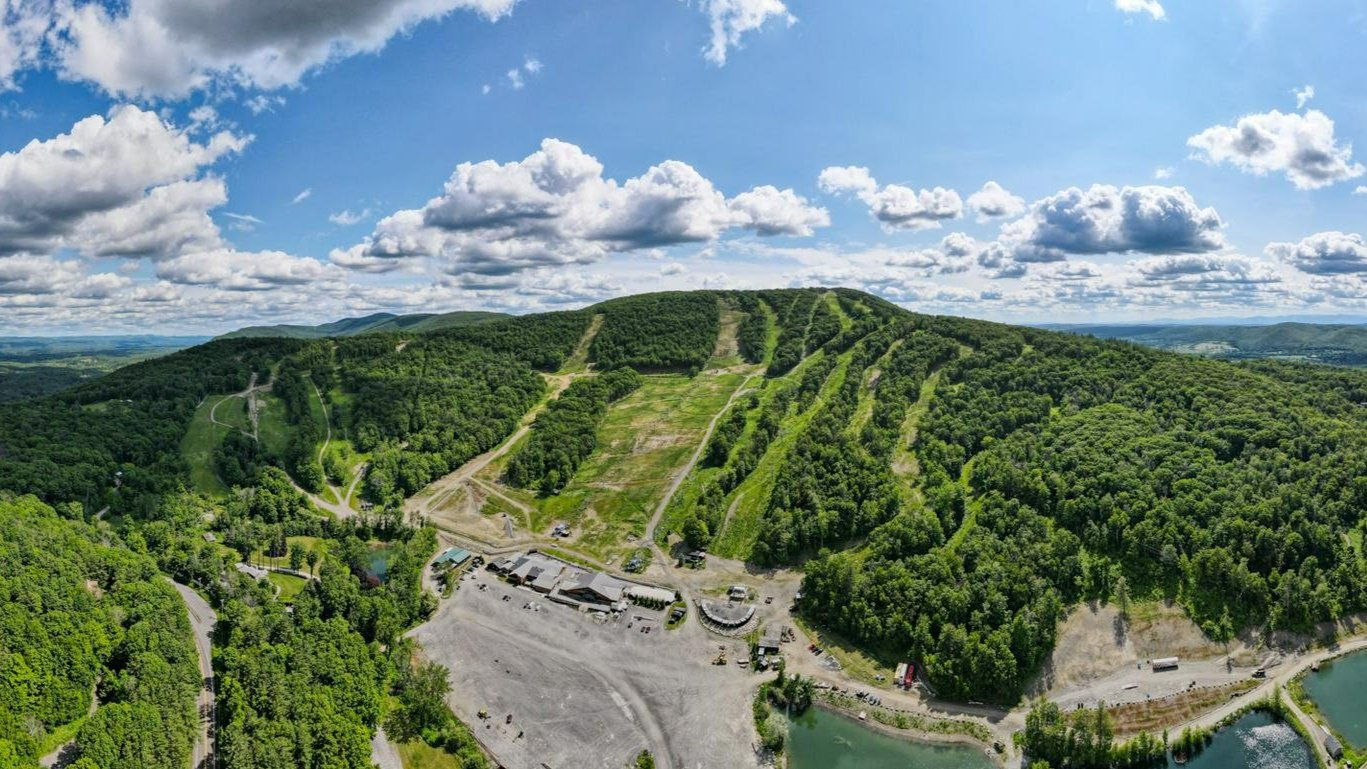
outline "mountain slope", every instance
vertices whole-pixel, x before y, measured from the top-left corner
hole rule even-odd
[[[765,567],[806,569],[801,613],[883,658],[919,660],[942,697],[1012,702],[1048,655],[1061,617],[1079,601],[1127,596],[1178,601],[1213,634],[1249,626],[1302,629],[1319,620],[1367,608],[1367,565],[1357,548],[1367,507],[1367,372],[1273,361],[1240,365],[1059,332],[912,313],[871,295],[843,289],[787,289],[755,292],[677,292],[620,298],[582,310],[486,321],[403,340],[379,334],[317,340],[228,338],[125,369],[55,397],[0,409],[0,487],[35,491],[48,500],[82,500],[134,516],[190,477],[180,439],[212,398],[268,388],[258,442],[250,408],[217,413],[225,429],[201,455],[208,473],[234,472],[234,484],[290,483],[324,494],[326,433],[371,463],[361,487],[386,521],[437,480],[505,441],[538,408],[530,433],[470,480],[473,525],[506,512],[534,537],[564,520],[577,535],[563,546],[589,559],[623,561],[653,534],[662,547],[685,541]],[[435,503],[428,520],[462,526]],[[619,366],[643,374],[602,377]],[[566,386],[596,376],[602,386]]]
[[[402,315],[382,312],[356,318],[348,318],[314,326],[283,324],[279,325],[246,327],[223,335],[217,338],[269,338],[316,339],[330,337],[343,337],[363,334],[406,331],[411,332],[429,332],[509,317],[502,313],[477,311],[457,311],[443,314],[429,314],[425,313]]]

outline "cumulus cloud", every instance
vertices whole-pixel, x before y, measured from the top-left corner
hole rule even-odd
[[[725,66],[729,49],[739,47],[744,34],[760,29],[771,20],[790,26],[798,20],[791,14],[782,0],[702,0],[701,10],[708,16],[711,34],[709,44],[703,49],[705,58],[717,66]]]
[[[41,52],[43,40],[51,23],[51,0],[4,0],[0,5],[0,93],[17,88],[16,77],[19,72],[37,62]]]
[[[885,231],[929,229],[939,227],[943,221],[962,217],[964,207],[959,195],[953,190],[938,187],[918,191],[906,186],[894,184],[880,186],[867,168],[855,166],[825,168],[819,176],[818,183],[822,190],[834,194],[852,194],[869,207],[871,215],[881,223]]]
[[[85,275],[83,262],[68,256],[90,258],[123,257],[134,262],[143,257],[155,262],[157,275],[168,282],[240,290],[258,290],[322,278],[327,267],[319,261],[276,252],[241,252],[229,245],[208,212],[228,202],[224,181],[207,171],[218,159],[241,151],[250,139],[224,130],[199,141],[189,135],[214,121],[203,113],[198,127],[179,129],[149,111],[127,106],[78,121],[69,132],[0,156],[0,271],[7,290],[38,294],[59,293],[68,300],[107,297],[131,284],[127,276],[110,274]],[[224,212],[234,228],[250,228],[263,222],[251,214]]]
[[[1359,185],[1354,189],[1353,194],[1361,196],[1362,195],[1367,195],[1367,186]]]
[[[1266,248],[1266,253],[1271,257],[1286,263],[1305,273],[1322,276],[1358,274],[1367,274],[1367,247],[1361,235],[1332,231],[1327,231],[1308,236],[1297,243],[1281,242],[1270,243]]]
[[[980,190],[971,194],[967,199],[968,206],[977,212],[979,222],[981,223],[997,218],[1015,217],[1024,211],[1025,203],[1023,199],[1010,193],[995,181],[987,181]]]
[[[263,3],[222,0],[133,0],[113,7],[94,2],[61,6],[52,43],[60,75],[68,79],[92,82],[112,95],[140,97],[181,97],[214,81],[269,90],[296,84],[307,72],[337,59],[380,50],[394,36],[458,10],[467,10],[493,21],[509,13],[517,0],[337,0],[330,2]]]
[[[1155,180],[1166,180],[1172,177],[1174,173],[1174,169],[1171,167],[1159,167],[1155,169],[1153,176]]]
[[[1362,164],[1353,161],[1351,144],[1339,144],[1335,137],[1333,121],[1318,110],[1286,114],[1273,110],[1267,113],[1249,115],[1241,118],[1232,126],[1214,126],[1189,138],[1187,143],[1200,159],[1212,164],[1228,163],[1245,172],[1260,176],[1281,171],[1298,189],[1315,189],[1360,176],[1367,170]]]
[[[419,209],[402,210],[381,219],[366,239],[350,248],[333,250],[332,262],[353,269],[379,272],[399,268],[406,259],[440,257],[452,271],[488,275],[509,274],[548,265],[588,264],[613,253],[641,251],[673,245],[712,242],[730,230],[747,229],[762,235],[804,235],[829,222],[827,214],[791,191],[767,186],[754,188],[729,200],[707,179],[686,163],[669,159],[622,183],[604,176],[601,163],[574,144],[546,138],[538,151],[520,161],[501,164],[491,160],[460,164],[445,185],[443,193]]]
[[[1138,14],[1148,14],[1153,20],[1160,21],[1166,18],[1165,8],[1157,0],[1115,0],[1115,8],[1123,13],[1131,15]]]
[[[186,132],[171,127],[153,113],[130,107],[116,108],[109,117],[92,116],[77,122],[69,132],[45,141],[33,141],[18,151],[0,154],[0,253],[49,250],[63,245],[109,252],[112,247],[98,243],[99,237],[110,237],[109,229],[122,230],[128,214],[145,214],[144,230],[162,230],[175,221],[176,237],[187,240],[203,238],[203,210],[222,203],[221,183],[214,179],[190,179],[222,156],[240,151],[251,138],[222,131],[203,143],[193,142]],[[184,226],[190,218],[196,220],[188,229]]]
[[[1065,260],[1068,256],[1134,252],[1152,254],[1199,253],[1215,251],[1224,247],[1223,224],[1214,208],[1201,208],[1184,188],[1151,185],[1119,188],[1108,185],[1093,185],[1090,189],[1070,188],[1034,203],[1025,217],[1003,226],[1000,240],[1016,262],[1051,262]]]

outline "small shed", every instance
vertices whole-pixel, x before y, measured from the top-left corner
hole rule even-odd
[[[456,547],[451,547],[442,552],[433,562],[433,566],[437,568],[452,567],[452,568],[464,565],[473,556],[470,552],[462,548]]]
[[[1326,752],[1335,761],[1341,760],[1343,755],[1343,748],[1339,740],[1331,733],[1326,731],[1324,741],[1323,741]]]

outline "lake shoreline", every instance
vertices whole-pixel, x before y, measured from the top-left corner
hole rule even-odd
[[[912,728],[903,729],[888,725],[871,718],[859,719],[856,712],[820,699],[813,699],[813,706],[853,722],[869,730],[902,740],[934,745],[954,745],[982,750],[996,766],[1005,767],[1005,756],[999,755],[991,745],[969,735],[958,733],[941,733]]]

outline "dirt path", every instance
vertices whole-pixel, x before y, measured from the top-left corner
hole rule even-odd
[[[217,420],[216,415],[217,408],[227,401],[233,398],[245,398],[248,406],[248,417],[252,428],[250,432],[242,431],[254,440],[259,440],[258,419],[258,404],[255,396],[257,392],[269,390],[271,386],[271,381],[261,385],[256,384],[258,376],[256,372],[252,372],[247,388],[240,392],[227,395],[219,399],[211,408],[209,415],[211,423],[232,430],[238,430],[242,428]]]
[[[397,749],[387,736],[382,726],[378,725],[371,741],[371,761],[381,769],[405,769]]]
[[[202,684],[198,699],[198,709],[201,720],[200,733],[193,750],[191,765],[193,769],[210,766],[214,748],[214,724],[216,719],[214,679],[211,662],[211,633],[217,616],[204,598],[187,586],[172,582],[187,608],[197,650]]]

